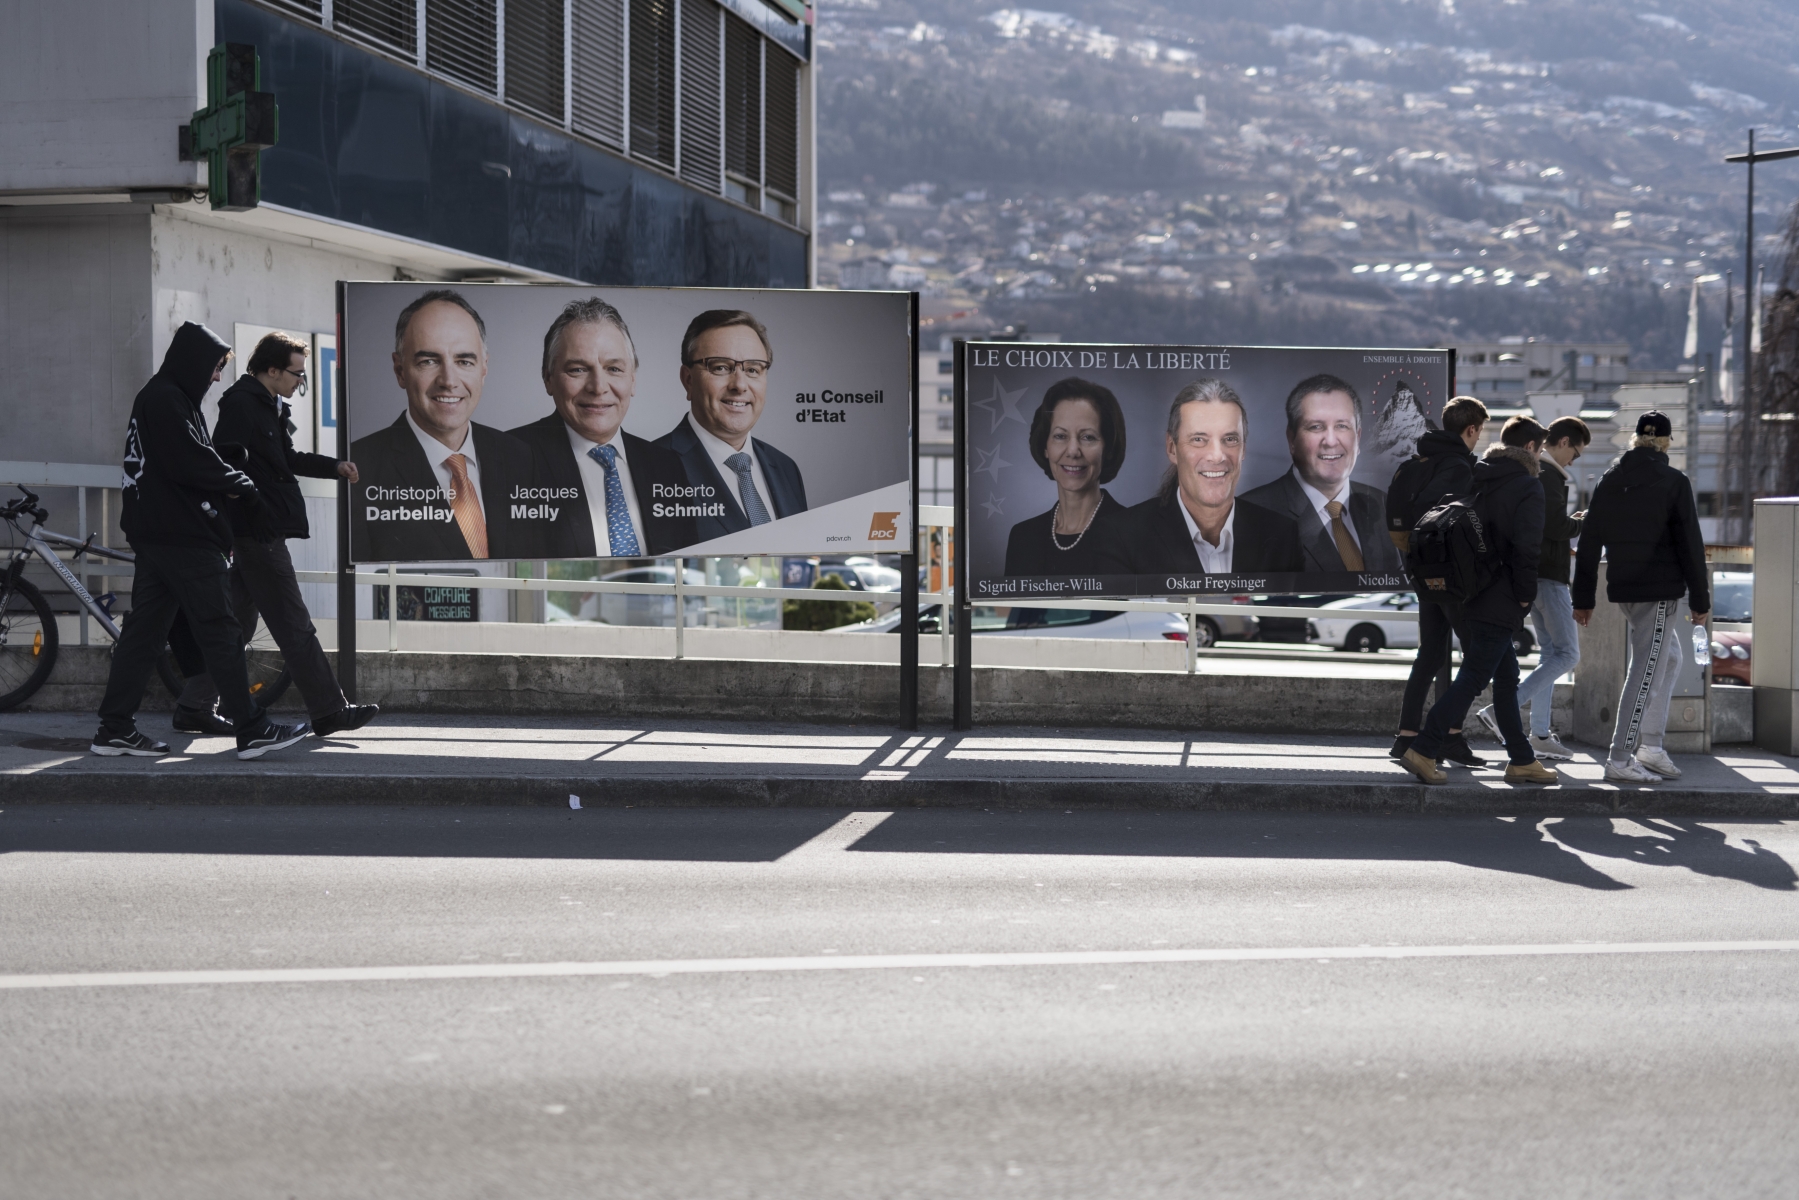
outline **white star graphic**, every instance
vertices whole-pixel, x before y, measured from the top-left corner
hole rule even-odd
[[[982,504],[988,517],[1003,516],[1003,498],[991,497]]]
[[[993,395],[987,399],[973,402],[974,406],[988,412],[992,419],[990,432],[996,431],[1005,420],[1015,420],[1024,425],[1025,420],[1017,408],[1027,389],[1021,388],[1015,391],[1009,391],[1003,388],[995,377],[993,384]]]
[[[980,464],[974,469],[973,474],[988,473],[992,476],[994,482],[997,483],[998,474],[1001,469],[1012,464],[1000,457],[998,450],[991,451],[975,446],[976,453],[980,456]]]

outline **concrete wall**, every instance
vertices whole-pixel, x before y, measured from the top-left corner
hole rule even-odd
[[[202,166],[178,160],[177,130],[205,100],[205,54],[212,44],[214,7],[211,0],[3,0],[0,9],[0,107],[0,191],[60,192],[99,189],[193,187],[205,181]]]

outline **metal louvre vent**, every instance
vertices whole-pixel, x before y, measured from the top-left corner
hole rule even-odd
[[[311,18],[316,21],[322,21],[322,0],[267,0],[271,5],[281,11],[292,14]]]
[[[676,118],[675,14],[676,0],[632,0],[630,8],[630,152],[671,169],[675,166]]]
[[[798,194],[799,100],[799,69],[797,61],[787,54],[771,48],[765,57],[766,92],[767,187],[793,200]]]
[[[623,146],[624,92],[624,0],[572,0],[573,41],[572,120],[577,131],[615,146]]]
[[[495,0],[426,0],[426,64],[429,69],[490,94],[495,92],[497,80]]]
[[[762,152],[762,39],[759,33],[736,16],[726,14],[724,137],[726,171],[750,181],[761,184]]]
[[[416,0],[337,0],[333,7],[333,27],[336,31],[401,53],[408,58],[416,57],[417,47]],[[314,4],[311,11],[319,12],[321,6]]]
[[[505,25],[505,96],[508,101],[561,124],[564,113],[564,5],[562,0],[506,0],[504,9]]]
[[[712,0],[681,0],[681,150],[679,172],[684,179],[715,192],[722,191],[721,164],[721,11]]]

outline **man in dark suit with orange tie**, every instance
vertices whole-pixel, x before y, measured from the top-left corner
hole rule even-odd
[[[437,561],[543,557],[543,517],[513,519],[510,493],[532,475],[534,464],[530,448],[498,430],[472,421],[488,371],[484,323],[472,305],[455,290],[428,290],[400,312],[393,362],[396,381],[406,394],[407,408],[392,425],[355,440],[352,450],[361,478],[351,491],[352,549],[358,562]]]
[[[805,511],[808,507],[801,472],[790,457],[751,433],[763,410],[772,354],[766,329],[752,314],[739,310],[709,310],[692,319],[683,338],[680,378],[690,403],[690,413],[657,443],[679,456],[698,507],[708,511],[696,518],[697,536],[702,542]]]
[[[541,375],[556,410],[542,419],[508,431],[535,451],[539,465],[532,500],[550,503],[559,513],[550,526],[547,556],[580,558],[657,556],[672,553],[698,540],[689,504],[681,499],[686,474],[679,457],[670,450],[621,430],[634,394],[638,359],[630,333],[618,309],[597,296],[567,304],[545,334]]]

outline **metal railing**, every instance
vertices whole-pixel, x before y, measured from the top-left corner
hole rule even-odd
[[[890,594],[851,590],[687,583],[683,558],[677,558],[672,583],[642,583],[592,579],[401,573],[397,564],[369,565],[353,574],[353,583],[388,589],[389,651],[399,649],[398,590],[400,586],[495,589],[508,592],[618,594],[673,598],[676,611],[674,658],[685,658],[686,600],[690,597],[783,601],[789,599],[846,603],[863,602]],[[1311,619],[1333,610],[1299,606],[1247,606],[1226,600],[1189,597],[1182,599],[1007,599],[1004,607],[1065,610],[1176,613],[1187,619],[1187,672],[1198,671],[1197,627],[1200,616],[1244,616]],[[0,461],[0,485],[75,488],[79,530],[88,531],[89,489],[101,490],[101,530],[110,527],[110,492],[125,483],[120,468],[94,465]],[[955,514],[952,506],[919,505],[916,518],[922,541],[935,552],[919,556],[936,564],[941,586],[950,584],[949,549]],[[90,578],[122,578],[133,574],[129,564],[100,565],[77,555],[70,559],[72,569],[86,587]],[[335,570],[297,570],[296,577],[302,583],[335,584],[342,578]],[[938,617],[942,665],[953,665],[953,637],[949,622]],[[1416,623],[1417,611],[1369,611],[1366,619],[1397,623]],[[919,606],[938,605],[940,614],[953,606],[953,594],[920,590]],[[303,491],[321,497],[337,495],[334,482],[301,480]],[[86,613],[81,616],[81,645],[90,644]]]

